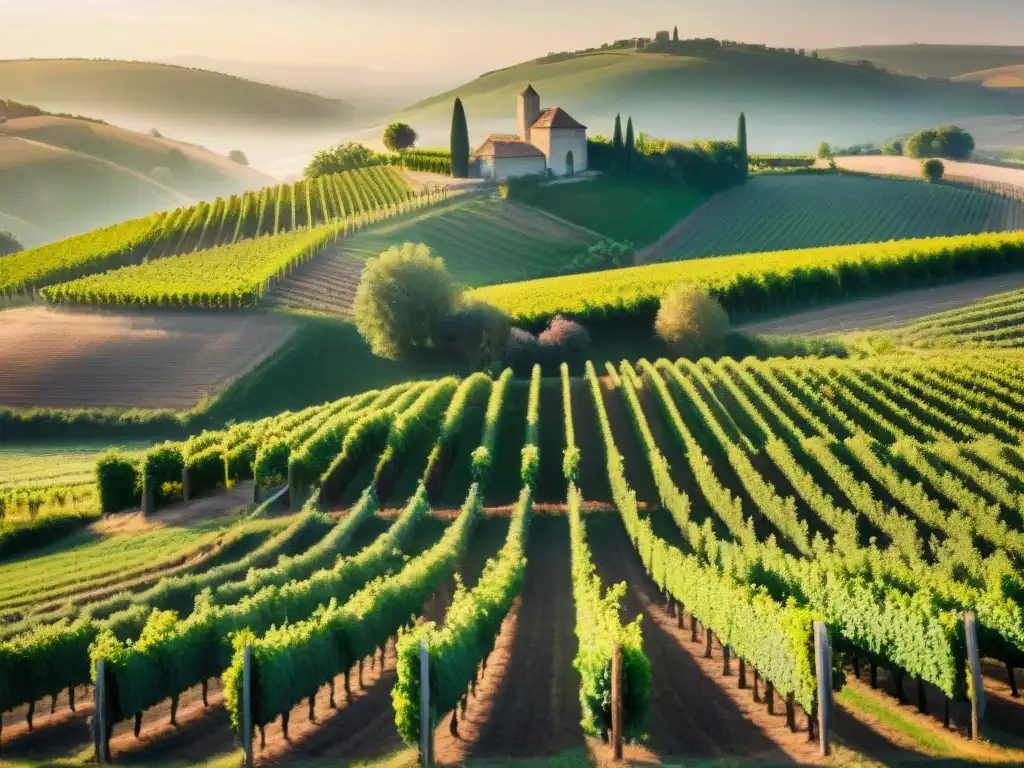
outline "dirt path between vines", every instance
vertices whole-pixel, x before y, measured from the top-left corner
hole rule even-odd
[[[740,325],[734,330],[754,334],[774,334],[813,335],[859,331],[891,329],[927,315],[963,307],[985,297],[1024,287],[1024,272],[1013,272],[1006,274],[959,282],[942,286],[899,292],[883,296],[833,304],[824,308],[799,312],[770,320]]]
[[[436,753],[439,763],[450,764],[478,758],[529,758],[550,756],[585,744],[580,724],[579,677],[572,664],[576,652],[567,519],[563,516],[538,514],[532,522],[527,555],[528,562],[521,594],[505,622],[474,696],[470,697],[466,718],[460,721],[458,738],[449,733],[447,718],[437,730]]]

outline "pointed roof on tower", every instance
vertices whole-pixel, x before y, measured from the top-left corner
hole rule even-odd
[[[537,92],[533,89],[532,84],[528,84],[524,90],[520,92],[519,96],[526,96],[530,95],[534,96],[538,96]]]

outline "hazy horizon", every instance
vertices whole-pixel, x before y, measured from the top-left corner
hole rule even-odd
[[[768,9],[758,0],[692,0],[684,10],[671,0],[647,0],[629,5],[598,0],[565,0],[557,6],[541,0],[523,0],[513,9],[459,0],[437,0],[429,5],[415,0],[379,0],[371,7],[327,0],[145,0],[97,0],[0,0],[5,29],[3,58],[109,58],[153,61],[185,57],[206,57],[244,62],[320,66],[359,66],[392,73],[442,73],[467,77],[556,51],[585,48],[617,38],[644,35],[678,25],[681,37],[711,37],[789,47],[826,48],[860,45],[923,43],[1014,45],[1020,42],[1019,30],[1024,28],[1024,4],[1017,0],[974,0],[969,5],[957,0],[867,0],[854,5],[844,0],[778,0]]]

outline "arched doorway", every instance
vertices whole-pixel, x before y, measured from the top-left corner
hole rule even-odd
[[[572,151],[568,151],[566,157],[565,163],[566,171],[566,175],[570,176],[574,175],[574,156]]]

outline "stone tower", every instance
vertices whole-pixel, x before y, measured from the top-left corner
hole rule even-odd
[[[531,127],[540,115],[540,102],[538,93],[529,85],[517,96],[517,114],[518,136],[523,142],[531,143]]]

